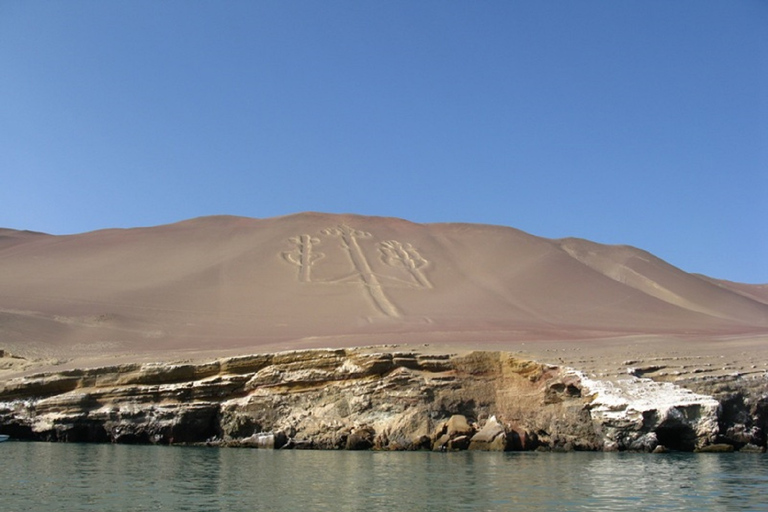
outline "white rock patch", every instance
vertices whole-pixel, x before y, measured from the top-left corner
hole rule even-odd
[[[669,382],[656,382],[647,378],[629,377],[611,381],[591,379],[578,370],[570,369],[567,371],[580,379],[584,395],[593,397],[590,410],[591,417],[602,429],[607,445],[622,449],[631,448],[652,448],[657,443],[656,431],[659,427],[689,429],[695,434],[697,447],[713,441],[718,432],[718,422],[719,402],[710,396],[698,394]]]

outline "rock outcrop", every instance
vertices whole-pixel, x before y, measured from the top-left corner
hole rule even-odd
[[[503,352],[475,352],[464,355],[440,355],[368,349],[326,349],[243,356],[202,363],[134,364],[33,375],[0,383],[0,429],[16,438],[36,440],[174,444],[193,443],[279,449],[292,448],[378,450],[608,450],[702,449],[717,443],[764,449],[767,401],[732,393],[723,401],[670,384],[632,377],[621,385],[594,381],[573,370],[525,360]],[[739,400],[747,400],[752,408],[740,416]]]
[[[681,384],[699,393],[705,393],[717,400],[720,405],[718,417],[718,429],[714,441],[718,444],[728,444],[740,451],[765,452],[768,439],[768,377],[764,375],[746,375],[733,374],[728,375],[681,381]]]
[[[599,426],[605,440],[604,449],[612,450],[653,451],[660,446],[670,449],[690,451],[714,443],[719,433],[718,417],[720,405],[713,397],[698,394],[669,382],[656,382],[647,378],[629,377],[612,382],[591,380],[576,372],[583,386],[593,397],[590,407],[592,417]]]

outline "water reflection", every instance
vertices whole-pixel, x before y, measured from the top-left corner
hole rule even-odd
[[[597,506],[618,510],[705,510],[709,511],[730,510],[768,510],[764,495],[768,488],[768,465],[764,456],[747,454],[696,454],[683,453],[661,456],[650,456],[639,454],[596,454],[585,467],[584,481],[591,489],[590,494]]]
[[[3,482],[2,511],[71,510],[293,511],[389,511],[393,509],[412,511],[486,511],[519,510],[533,511],[626,510],[768,510],[764,497],[768,488],[768,464],[764,455],[728,454],[678,454],[658,456],[636,454],[596,453],[551,454],[304,452],[109,445],[86,445],[31,443],[5,443],[0,451],[4,461],[0,473]]]

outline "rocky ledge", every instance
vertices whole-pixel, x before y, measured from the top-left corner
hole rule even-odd
[[[465,355],[439,355],[369,348],[296,351],[236,357],[203,363],[135,364],[47,373],[12,379],[0,383],[0,431],[15,438],[50,441],[178,444],[200,443],[225,446],[282,448],[414,450],[633,450],[637,451],[692,450],[765,450],[768,425],[768,383],[764,375],[747,381],[737,376],[687,386],[630,375],[619,381],[595,381],[575,370],[522,359],[505,352],[475,352]]]

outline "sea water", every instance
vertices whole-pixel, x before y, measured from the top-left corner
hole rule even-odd
[[[669,510],[696,511],[768,510],[768,456],[761,454],[714,454],[542,453],[281,451],[179,447],[7,442],[0,445],[0,512],[69,511],[327,511],[576,511]]]

